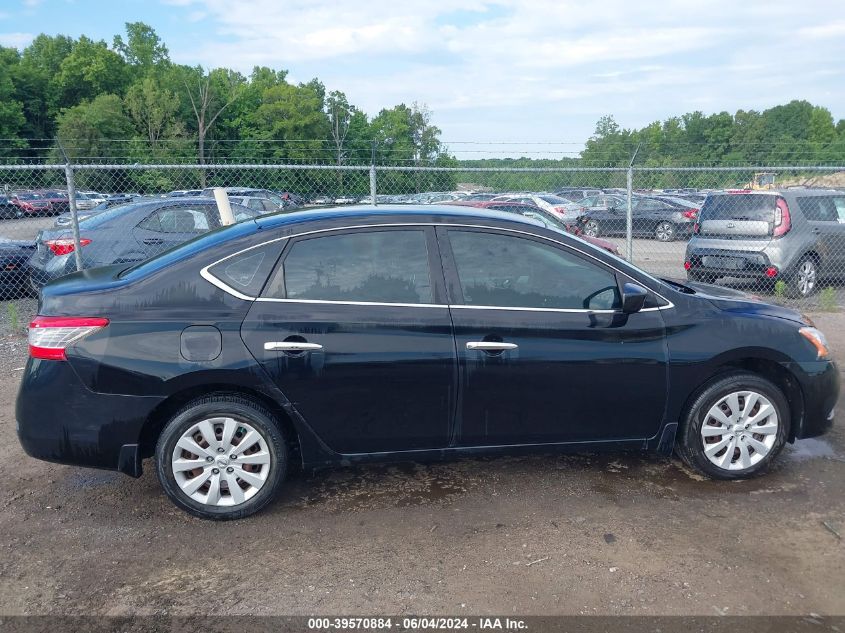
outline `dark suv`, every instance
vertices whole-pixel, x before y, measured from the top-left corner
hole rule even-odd
[[[690,280],[712,282],[724,277],[757,280],[770,283],[783,280],[790,296],[805,297],[813,293],[821,278],[841,278],[845,272],[845,192],[829,190],[788,189],[779,191],[731,191],[708,196],[687,248],[684,266]]]

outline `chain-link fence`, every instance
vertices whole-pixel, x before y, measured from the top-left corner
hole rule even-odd
[[[37,165],[0,165],[0,296],[8,299],[35,293],[47,281],[78,269],[138,261],[221,225],[212,189],[225,186],[235,219],[321,206],[347,205],[458,204],[521,214],[581,236],[624,257],[654,275],[735,288],[804,309],[836,310],[845,304],[845,167],[791,166],[763,167],[661,167],[481,168],[368,165],[166,164],[100,164],[78,165],[43,164]]]

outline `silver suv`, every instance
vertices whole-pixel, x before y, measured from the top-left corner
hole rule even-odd
[[[732,191],[710,194],[701,210],[698,223],[694,227],[693,236],[687,246],[684,266],[690,280],[712,283],[721,278],[758,279],[761,286],[770,286],[782,279],[786,284],[786,291],[790,296],[805,297],[813,293],[821,278],[845,278],[845,192],[829,190],[785,189],[776,191]]]

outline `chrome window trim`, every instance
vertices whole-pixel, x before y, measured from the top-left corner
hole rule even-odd
[[[213,262],[201,269],[200,276],[214,286],[239,299],[249,301],[292,303],[303,303],[372,306],[417,307],[429,308],[434,307],[464,309],[499,310],[538,312],[586,313],[601,314],[616,313],[620,310],[565,309],[499,306],[480,306],[464,304],[427,304],[351,301],[284,299],[250,296],[239,292],[211,274],[209,269],[226,260],[237,256],[245,252],[277,242],[310,235],[355,229],[410,227],[421,228],[435,226],[482,229],[506,232],[540,239],[572,250],[595,261],[600,265],[605,266],[622,275],[630,276],[628,273],[573,245],[551,238],[522,230],[483,225],[467,224],[411,223],[384,223],[352,225],[306,231],[272,239],[243,249]],[[652,288],[647,288],[668,305],[645,308],[639,312],[667,310],[675,307],[674,303]]]

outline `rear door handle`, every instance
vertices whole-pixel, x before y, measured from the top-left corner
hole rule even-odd
[[[291,341],[282,341],[280,342],[265,342],[264,347],[265,351],[280,351],[295,352],[316,351],[324,349],[322,345],[314,343]]]
[[[471,341],[466,343],[466,350],[493,351],[501,351],[517,349],[518,345],[513,343],[489,341]]]
[[[148,238],[143,240],[143,243],[149,245],[159,245],[164,243],[164,240],[160,238]]]

